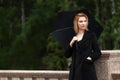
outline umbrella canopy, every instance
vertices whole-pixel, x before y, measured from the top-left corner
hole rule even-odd
[[[50,34],[54,37],[52,38],[55,38],[63,47],[64,48],[66,49],[73,36],[75,35],[75,33],[73,29],[73,22],[74,18],[77,13],[81,13],[81,12],[86,14],[88,16],[88,20],[89,24],[88,25],[88,29],[94,32],[95,32],[95,33],[97,37],[98,38],[99,38],[101,33],[102,33],[103,29],[99,23],[95,20],[93,16],[92,17],[86,9],[82,9],[84,10],[79,10],[73,11],[69,12],[71,11],[66,11],[58,13],[58,14],[54,23],[53,30],[54,31]]]
[[[53,32],[51,34],[55,40],[59,42],[64,49],[65,49],[69,46],[68,45],[75,34],[75,33],[72,27],[67,27],[69,28],[60,29]]]

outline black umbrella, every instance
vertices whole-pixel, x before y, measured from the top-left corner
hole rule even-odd
[[[62,46],[65,50],[66,49],[71,40],[75,34],[73,28],[71,27],[67,27],[69,28],[65,28],[63,29],[57,30],[51,33],[51,35],[54,37],[52,38],[56,38],[54,39],[59,42]]]
[[[76,14],[81,12],[86,14],[87,15],[89,19],[87,20],[89,20],[88,23],[89,21],[88,29],[94,32],[95,32],[95,33],[98,39],[101,33],[102,33],[103,29],[99,23],[94,19],[94,17],[89,14],[87,10],[83,9],[84,10],[80,10],[69,12],[71,11],[68,12],[66,11],[58,13],[57,17],[54,24],[53,31],[51,34],[53,37],[54,38],[62,45],[64,49],[66,49],[70,42],[72,38],[75,34],[73,28],[73,21]]]

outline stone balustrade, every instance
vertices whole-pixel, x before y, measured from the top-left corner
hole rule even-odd
[[[68,75],[69,71],[63,71],[47,70],[0,70],[0,80],[68,80]],[[102,55],[100,59],[95,62],[96,71],[98,78],[98,80],[120,80],[120,50],[104,50],[103,52],[102,50]]]
[[[34,70],[0,70],[0,80],[67,80],[68,79],[68,75],[69,71],[57,71],[43,70],[36,70],[38,71]]]
[[[120,50],[104,50],[103,52],[102,50],[102,55],[100,59],[97,61],[95,62],[97,77],[98,75],[98,80],[120,80]]]

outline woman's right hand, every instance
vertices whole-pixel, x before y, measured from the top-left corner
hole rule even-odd
[[[73,44],[76,40],[77,42],[77,37],[75,35],[70,42],[70,43],[71,48]]]

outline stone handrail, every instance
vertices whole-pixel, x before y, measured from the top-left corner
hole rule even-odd
[[[54,71],[50,70],[52,71],[48,70],[0,70],[0,78],[7,78],[8,80],[12,80],[12,78],[17,78],[21,80],[24,80],[24,78],[31,78],[33,80],[38,80],[36,79],[43,80],[53,80],[54,79],[59,80],[68,79],[68,75],[69,71]]]
[[[47,70],[0,70],[0,80],[68,80],[68,75],[69,71],[63,71]],[[103,52],[102,50],[102,55],[100,59],[95,62],[95,66],[97,75],[98,76],[98,80],[120,80],[120,50],[104,50]]]

